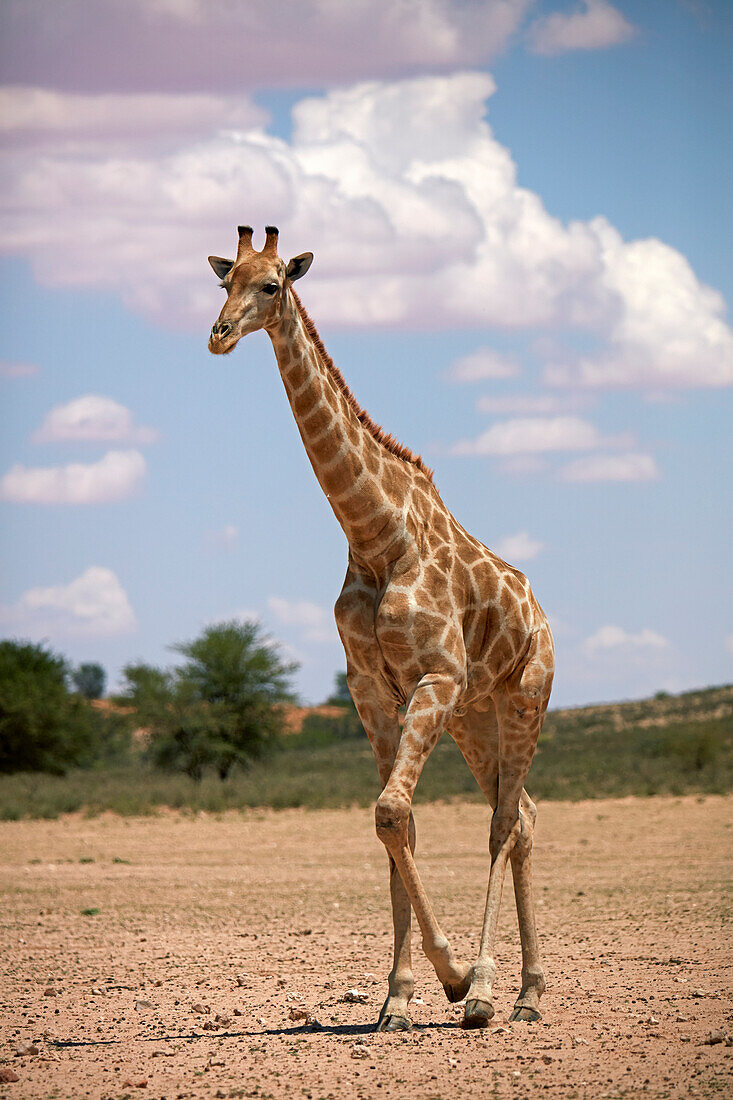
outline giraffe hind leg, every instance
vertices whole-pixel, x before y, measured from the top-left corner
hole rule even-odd
[[[549,684],[544,664],[533,660],[531,654],[527,664],[496,693],[494,710],[485,716],[473,712],[468,721],[468,727],[453,734],[479,784],[494,808],[490,833],[491,866],[480,948],[466,1002],[464,1028],[485,1027],[493,1015],[492,985],[497,971],[492,955],[507,864],[511,859],[522,948],[522,988],[511,1018],[528,1022],[539,1019],[539,999],[546,985],[540,961],[531,885],[531,858],[532,836],[536,809],[523,788],[523,782],[529,769],[549,696]]]
[[[536,925],[531,873],[532,847],[536,808],[524,789],[520,798],[520,809],[522,824],[522,832],[511,854],[511,860],[518,921],[522,950],[522,981],[521,990],[510,1017],[511,1021],[535,1022],[540,1019],[539,1001],[546,988],[545,977],[541,962]]]

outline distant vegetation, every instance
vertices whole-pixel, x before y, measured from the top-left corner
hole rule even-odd
[[[281,659],[276,645],[265,638],[258,623],[233,621],[208,627],[195,641],[175,645],[171,648],[186,659],[184,664],[165,671],[142,663],[124,668],[125,687],[116,700],[128,712],[131,724],[146,731],[146,755],[156,766],[172,772],[180,771],[199,783],[209,769],[224,781],[236,765],[245,768],[271,748],[284,729],[282,703],[291,698],[289,679],[297,666]]]
[[[98,669],[104,675],[100,666],[83,666],[75,672],[64,659],[42,645],[7,640],[0,642],[0,772],[9,773],[27,771],[61,774],[72,766],[88,766],[123,751],[129,740],[126,729],[115,714],[105,715],[89,706],[87,692],[77,685],[77,674],[87,690],[92,687],[91,678],[81,670]]]
[[[80,810],[92,814],[107,810],[125,814],[154,813],[160,806],[214,812],[247,807],[329,807],[372,804],[380,791],[373,756],[350,700],[338,687],[328,703],[339,708],[335,715],[308,714],[300,731],[271,741],[269,756],[249,761],[247,768],[233,768],[222,782],[215,768],[204,769],[200,781],[157,767],[144,738],[132,743],[134,747],[84,769],[73,768],[64,776],[26,773],[0,777],[0,818],[13,819],[28,816],[54,817],[61,813]],[[733,685],[674,695],[663,694],[643,701],[549,712],[527,784],[535,799],[576,799],[613,796],[700,793],[723,793],[733,788],[733,689]],[[450,799],[481,801],[483,797],[454,743],[445,735],[429,759],[417,790],[416,802]]]

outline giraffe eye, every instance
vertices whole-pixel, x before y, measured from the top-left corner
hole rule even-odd
[[[268,283],[270,284],[266,284],[261,288],[262,292],[268,295],[272,295],[276,292],[278,288],[277,284],[273,283]]]

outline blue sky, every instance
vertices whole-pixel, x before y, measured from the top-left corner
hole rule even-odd
[[[75,661],[99,660],[114,681],[127,661],[171,662],[167,647],[221,618],[255,615],[301,664],[296,687],[308,702],[323,699],[344,662],[330,612],[346,568],[346,543],[305,458],[266,335],[254,334],[225,360],[210,357],[205,342],[222,300],[205,255],[233,251],[236,223],[279,224],[281,255],[315,252],[300,294],[357,396],[373,417],[427,459],[446,504],[469,530],[527,572],[553,623],[559,653],[554,705],[627,697],[730,680],[733,655],[730,492],[733,349],[726,304],[731,302],[730,161],[731,8],[728,3],[500,0],[466,5],[440,0],[396,6],[372,0],[338,9],[315,0],[245,5],[233,25],[224,2],[103,0],[88,19],[80,0],[57,18],[35,0],[7,4],[1,97],[6,136],[0,237],[3,316],[0,349],[3,431],[0,501],[3,561],[0,622],[4,634],[45,640]],[[160,62],[148,52],[151,33],[168,44]]]

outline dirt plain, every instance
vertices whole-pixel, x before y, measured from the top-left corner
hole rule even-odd
[[[31,1098],[234,1098],[511,1097],[733,1097],[733,1022],[729,890],[733,836],[733,799],[712,796],[547,803],[540,807],[534,862],[539,921],[548,982],[541,1023],[508,1024],[521,964],[510,880],[506,886],[496,954],[495,1018],[484,1032],[460,1029],[461,1007],[448,1004],[413,935],[417,986],[411,1033],[375,1034],[372,1028],[384,996],[392,953],[386,863],[369,810],[255,812],[217,817],[168,813],[151,818],[80,817],[0,824],[0,863],[3,881],[0,1076],[18,1078],[0,1085],[0,1096]],[[487,878],[487,810],[475,804],[431,805],[418,807],[418,862],[444,928],[465,958],[476,952]],[[342,999],[354,988],[366,1002]]]

